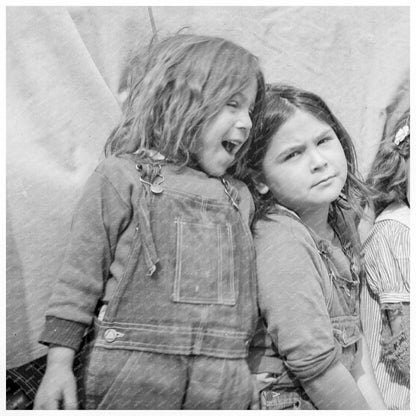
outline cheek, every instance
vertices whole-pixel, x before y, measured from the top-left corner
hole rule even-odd
[[[268,185],[275,199],[281,202],[291,200],[293,199],[294,193],[296,196],[297,192],[295,191],[297,188],[296,181],[293,181],[288,178],[287,175],[281,176],[279,175],[278,177],[268,178]],[[286,178],[286,180],[282,180],[279,178]]]
[[[338,143],[337,153],[336,162],[337,167],[339,176],[343,179],[346,180],[348,171],[348,164],[343,148],[342,149],[341,143]]]
[[[341,173],[344,180],[345,181],[346,181],[348,172],[348,164],[346,159],[344,155],[342,156],[341,165]]]

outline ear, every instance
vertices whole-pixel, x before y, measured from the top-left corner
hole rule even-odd
[[[268,193],[269,191],[269,187],[267,185],[263,184],[260,184],[256,185],[256,188],[260,194],[264,195]]]
[[[269,191],[270,190],[268,186],[258,178],[254,179],[255,186],[258,192],[263,195],[267,194]]]

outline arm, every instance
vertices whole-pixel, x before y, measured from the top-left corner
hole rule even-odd
[[[352,375],[356,382],[358,387],[368,403],[371,409],[387,409],[375,378],[368,348],[365,338],[363,335],[358,343],[358,350],[355,364],[352,370]]]
[[[330,409],[338,410],[343,409],[357,410],[358,409],[365,409],[380,410],[387,409],[375,379],[366,342],[363,336],[358,344],[357,360],[356,364],[350,373],[339,361],[334,366],[327,369],[324,373],[310,381],[304,382],[302,384],[305,390],[314,403],[318,408],[323,410]]]
[[[309,381],[302,382],[302,386],[317,408],[321,410],[368,410],[370,407],[359,388],[356,382],[351,374],[340,362],[336,362],[333,366],[330,367],[317,377]]]
[[[382,221],[375,225],[373,233],[364,246],[364,256],[368,285],[377,296],[380,304],[383,324],[380,343],[382,347],[382,360],[390,362],[389,368],[406,376],[409,376],[409,330],[410,326],[409,321],[409,294],[410,290],[409,283],[409,228],[394,221]]]
[[[313,241],[308,236],[307,231],[302,232],[293,224],[285,230],[282,226],[273,227],[268,222],[263,229],[264,235],[257,244],[257,251],[259,298],[260,307],[268,325],[268,331],[281,356],[285,358],[285,365],[301,383],[319,409],[369,409],[368,405],[350,372],[342,365],[339,359],[341,351],[339,345],[335,343],[332,324],[326,304],[326,295],[330,290],[330,280],[325,267]]]
[[[398,336],[402,330],[403,321],[403,317],[402,310],[403,306],[400,304],[387,304],[384,309],[387,316],[388,321],[392,336]]]
[[[120,186],[116,188],[106,176],[96,171],[88,180],[73,217],[70,236],[62,266],[59,272],[59,277],[49,302],[45,325],[39,341],[49,346],[46,372],[38,391],[35,406],[40,409],[58,409],[61,405],[66,409],[75,408],[77,403],[75,378],[72,369],[75,352],[79,349],[85,330],[91,323],[98,299],[103,295],[104,282],[107,278],[120,232],[124,229],[131,215],[129,201],[130,193],[128,180],[120,180]],[[112,169],[113,174],[122,175],[121,169]]]
[[[59,275],[46,311],[47,320],[40,341],[45,344],[55,344],[72,348],[78,350],[85,329],[91,324],[98,300],[103,296],[105,283],[110,271],[119,237],[131,220],[132,215],[131,202],[131,187],[128,178],[123,177],[123,164],[106,159],[88,179],[74,213],[71,226],[71,231]],[[54,321],[56,318],[65,321],[65,325],[58,326]]]
[[[400,303],[386,303],[382,304],[382,312],[386,314],[386,318],[388,327],[383,330],[381,342],[383,358],[387,361],[392,363],[393,367],[407,379],[409,379],[410,369],[410,338],[409,334],[410,324],[409,320],[410,314],[410,306],[409,302],[402,302]]]
[[[77,395],[77,389],[75,377],[72,369],[75,353],[74,349],[57,346],[51,346],[48,351],[47,362],[47,369],[41,383],[36,395],[34,405],[34,410],[56,410],[60,409],[71,410],[75,410],[78,408]]]

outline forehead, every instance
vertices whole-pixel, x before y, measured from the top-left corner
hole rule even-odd
[[[250,79],[241,89],[234,94],[235,95],[239,95],[248,100],[249,101],[254,102],[257,92],[257,80],[254,76],[250,78]]]
[[[290,144],[300,144],[307,140],[311,140],[323,133],[329,130],[332,131],[331,127],[325,122],[320,120],[308,112],[297,109],[280,127],[274,134],[273,141]]]

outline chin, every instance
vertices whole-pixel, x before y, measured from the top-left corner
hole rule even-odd
[[[222,169],[218,168],[220,169],[206,169],[205,172],[209,175],[215,177],[219,177],[223,176],[226,172],[226,169]]]
[[[332,190],[326,193],[322,193],[322,197],[321,202],[323,203],[327,203],[329,204],[336,200],[340,194],[341,190],[337,190],[339,189],[335,190]]]

